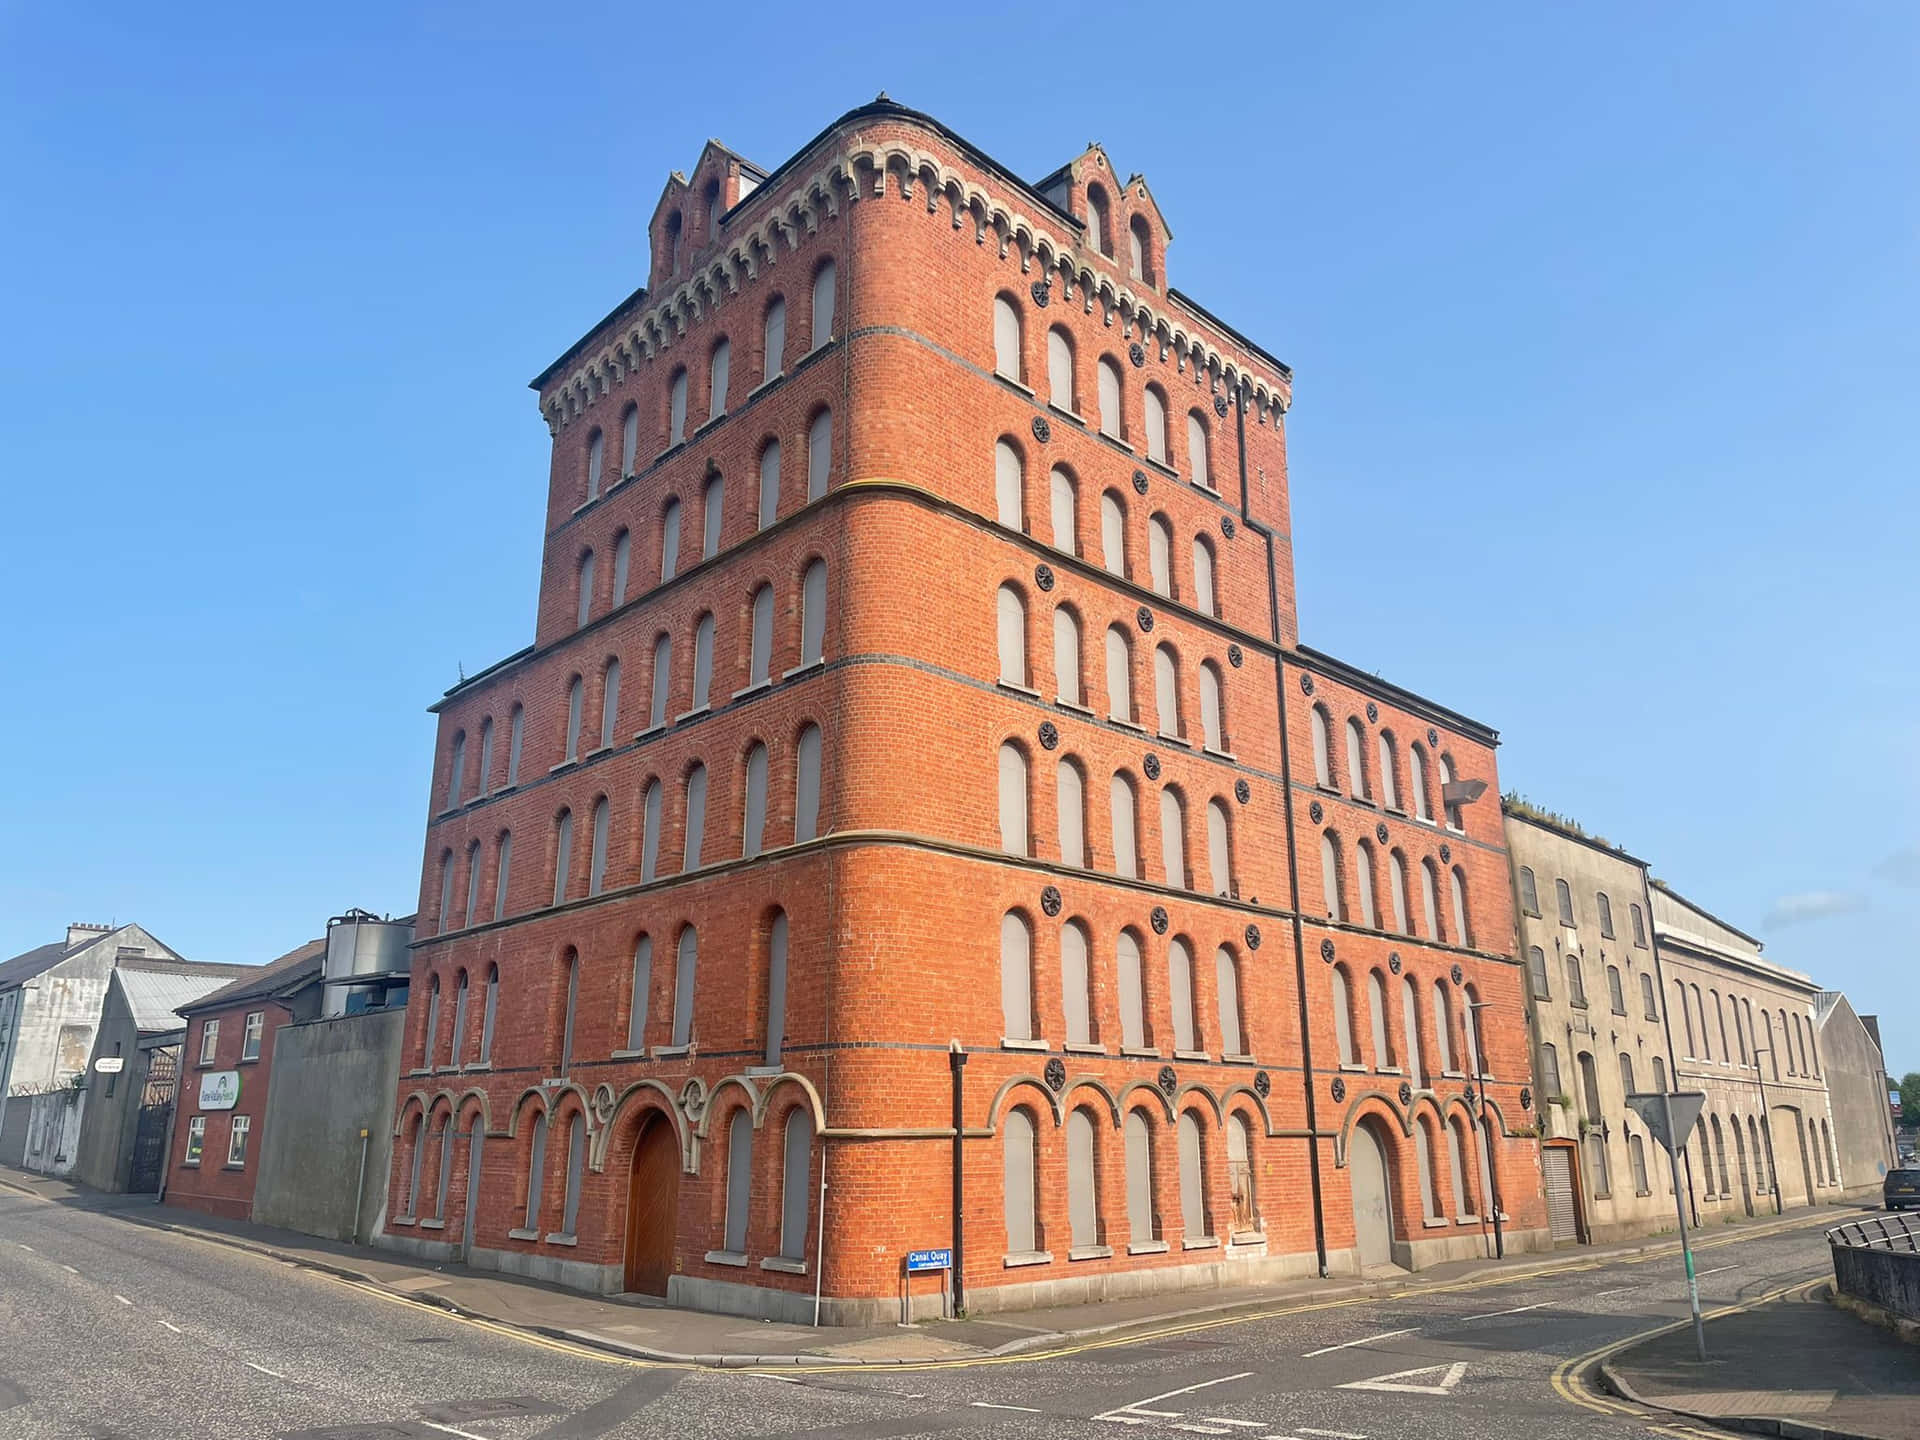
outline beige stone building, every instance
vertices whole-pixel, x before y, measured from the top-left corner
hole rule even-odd
[[[1842,1191],[1828,1090],[1816,1023],[1819,986],[1810,978],[1764,959],[1760,943],[1657,881],[1651,891],[1654,935],[1679,1089],[1704,1091],[1705,1107],[1687,1148],[1697,1218],[1703,1223],[1839,1199]]]
[[[1673,1070],[1652,923],[1646,863],[1524,803],[1508,802],[1503,813],[1515,891],[1519,954],[1525,962],[1544,1179],[1554,1241],[1600,1243],[1675,1228],[1674,1173],[1668,1158],[1624,1100],[1627,1093],[1667,1089]]]

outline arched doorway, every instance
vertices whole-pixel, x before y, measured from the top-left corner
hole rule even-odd
[[[1737,1160],[1741,1195],[1746,1215],[1751,1217],[1754,1213],[1746,1144],[1740,1120],[1737,1116],[1732,1119],[1731,1125]]]
[[[476,1114],[470,1128],[467,1149],[467,1180],[464,1219],[461,1244],[461,1258],[470,1261],[474,1247],[478,1201],[482,1171],[482,1153],[484,1130],[482,1118]]]
[[[676,1230],[679,1147],[672,1123],[656,1110],[644,1119],[635,1144],[630,1176],[624,1273],[627,1292],[666,1296]]]
[[[1362,1269],[1392,1262],[1392,1222],[1388,1180],[1389,1170],[1384,1148],[1372,1124],[1362,1121],[1353,1132],[1349,1165],[1357,1256]]]

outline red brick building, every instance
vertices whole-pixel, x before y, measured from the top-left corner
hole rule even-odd
[[[1510,1249],[1544,1239],[1517,971],[1491,730],[1297,644],[1284,425],[1290,370],[1167,283],[1168,231],[1144,179],[1120,179],[1097,146],[1035,185],[1017,179],[936,121],[883,101],[846,114],[771,174],[714,145],[665,188],[652,222],[650,280],[534,381],[554,444],[535,642],[446,695],[440,721],[386,1233],[396,1245],[601,1290],[639,1289],[718,1309],[855,1322],[938,1304],[937,1282],[903,1275],[909,1250],[952,1246],[971,1309],[1477,1254],[1493,1243],[1473,1125],[1484,1105]],[[1478,1084],[1464,1026],[1477,1001],[1486,1039]],[[1442,785],[1484,780],[1488,800],[1448,805]]]
[[[170,1142],[161,1198],[166,1203],[233,1219],[252,1219],[277,1030],[297,1019],[306,1018],[317,1003],[326,942],[316,939],[177,1010],[186,1023]]]

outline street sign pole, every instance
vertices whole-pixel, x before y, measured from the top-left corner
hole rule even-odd
[[[1677,1221],[1687,1283],[1692,1323],[1699,1361],[1705,1362],[1707,1357],[1694,1261],[1687,1233],[1686,1219],[1678,1181],[1677,1157],[1679,1145],[1671,1142],[1674,1135],[1671,1094],[1663,1091],[1662,1100],[1669,1145],[1670,1166],[1675,1177],[1674,1189]]]
[[[1698,1357],[1703,1362],[1707,1359],[1696,1274],[1680,1185],[1679,1160],[1687,1138],[1697,1122],[1706,1097],[1699,1091],[1675,1092],[1665,1090],[1651,1093],[1634,1092],[1626,1097],[1627,1104],[1647,1126],[1656,1142],[1668,1152],[1674,1183],[1676,1218],[1686,1277],[1690,1310]]]

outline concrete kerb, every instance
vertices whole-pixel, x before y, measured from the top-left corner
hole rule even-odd
[[[1786,1440],[1878,1440],[1878,1437],[1779,1417],[1708,1415],[1671,1406],[1643,1396],[1616,1370],[1610,1361],[1602,1360],[1598,1366],[1598,1373],[1611,1392],[1632,1403],[1649,1409],[1695,1421],[1709,1428],[1717,1427],[1761,1435],[1782,1437]]]

